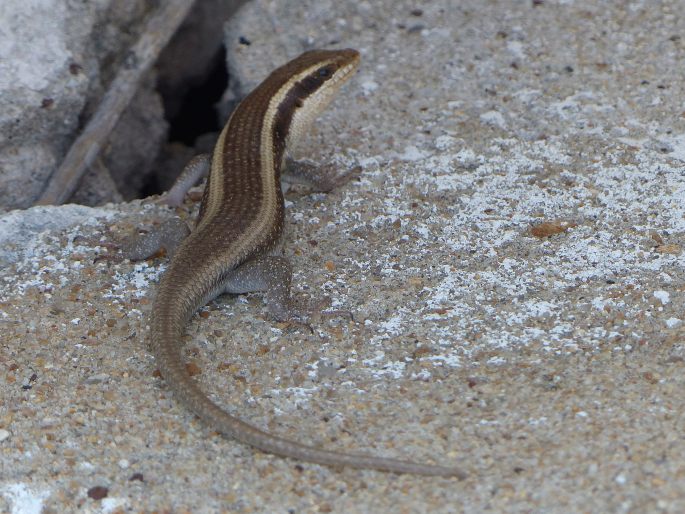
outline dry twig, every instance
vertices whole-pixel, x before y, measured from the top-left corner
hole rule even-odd
[[[159,54],[185,18],[195,0],[165,0],[150,17],[139,39],[131,49],[121,68],[116,75],[97,110],[80,135],[75,141],[66,155],[62,163],[52,176],[38,203],[39,205],[61,204],[68,200],[76,189],[81,178],[97,157],[105,141],[116,125],[122,113],[131,101],[137,89],[142,76],[148,71],[157,58]]]

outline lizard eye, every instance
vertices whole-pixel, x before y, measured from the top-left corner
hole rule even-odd
[[[318,75],[323,78],[325,78],[331,75],[331,70],[327,67],[323,67],[318,70]]]

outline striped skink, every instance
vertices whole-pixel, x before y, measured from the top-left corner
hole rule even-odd
[[[178,400],[216,431],[266,452],[325,465],[373,469],[401,473],[464,477],[465,473],[458,469],[369,456],[342,453],[315,448],[269,434],[225,412],[205,395],[188,373],[182,359],[180,341],[186,326],[193,314],[210,300],[225,292],[238,293],[264,290],[271,314],[278,319],[287,319],[293,314],[290,298],[291,269],[289,263],[277,254],[284,223],[284,202],[280,182],[287,151],[357,68],[360,54],[353,49],[308,51],[274,71],[238,105],[223,129],[210,159],[192,161],[178,187],[173,188],[168,197],[171,203],[178,203],[189,185],[208,167],[209,171],[196,228],[180,245],[160,282],[152,308],[151,339],[155,357],[162,375]],[[289,170],[301,180],[328,191],[336,181],[317,173],[312,166]]]

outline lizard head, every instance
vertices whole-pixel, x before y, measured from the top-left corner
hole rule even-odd
[[[283,141],[288,148],[292,142],[300,139],[307,127],[327,106],[343,84],[347,82],[357,68],[360,60],[359,52],[352,49],[341,50],[314,50],[306,52],[273,72],[272,77],[281,77],[281,86],[271,99],[271,107],[275,112],[274,135],[275,141]]]

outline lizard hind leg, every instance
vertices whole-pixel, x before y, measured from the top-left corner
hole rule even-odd
[[[271,315],[279,321],[289,320],[295,314],[293,304],[290,295],[290,288],[292,277],[292,267],[285,257],[265,255],[246,262],[231,272],[224,282],[224,293],[240,294],[250,292],[265,292],[267,304]]]
[[[153,231],[143,234],[136,234],[123,241],[120,245],[123,256],[133,261],[144,260],[154,255],[162,249],[166,250],[167,255],[173,255],[178,247],[190,232],[189,227],[183,221],[178,218],[171,218],[163,223]]]

